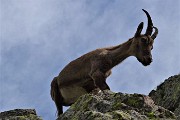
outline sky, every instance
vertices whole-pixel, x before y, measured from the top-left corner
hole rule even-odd
[[[134,36],[137,27],[140,22],[144,22],[143,34],[146,31],[147,19],[142,9],[147,10],[151,15],[154,25],[159,29],[159,33],[154,43],[154,48],[152,52],[153,58],[151,65],[146,67],[139,63],[135,57],[130,57],[117,66],[112,71],[112,75],[106,80],[112,91],[117,92],[147,94],[158,85],[169,77],[180,73],[180,36],[179,38],[180,30],[180,4],[179,0],[153,0],[149,1],[141,0],[136,1],[132,0],[76,0],[0,0],[0,112],[17,108],[35,108],[39,116],[41,116],[45,120],[52,120],[56,118],[56,109],[54,103],[51,99],[50,94],[50,84],[53,78],[58,75],[65,65],[84,54],[98,48],[111,46],[121,44]]]

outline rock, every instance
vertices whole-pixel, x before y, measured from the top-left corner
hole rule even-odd
[[[0,120],[43,120],[38,116],[37,115],[35,109],[16,109],[12,110],[3,112],[0,113]]]
[[[156,102],[154,103],[165,108],[175,113],[175,115],[177,115],[179,120],[180,120],[180,75],[175,75],[173,76],[172,76],[167,79],[161,84],[158,86],[156,90],[152,90],[149,94],[150,97],[152,97],[152,99]]]
[[[151,119],[156,120],[180,120],[180,75],[176,75],[166,79],[163,83],[158,86],[156,90],[152,90],[149,94],[149,96],[144,95],[140,94],[135,94],[115,93],[108,90],[102,91],[104,92],[100,92],[96,95],[88,94],[86,94],[82,96],[64,113],[57,118],[57,120],[147,120]],[[37,117],[36,111],[33,109],[17,109],[8,111],[2,112],[0,112],[0,120],[42,120],[38,115]]]
[[[133,94],[115,93],[108,90],[105,91],[101,92],[96,95],[88,94],[81,96],[66,112],[59,116],[60,117],[56,120],[94,120],[92,119],[99,120],[146,120],[153,119],[162,120],[166,119],[171,120],[176,119],[175,114],[170,111],[160,106],[155,105],[153,100],[148,96],[139,94]]]

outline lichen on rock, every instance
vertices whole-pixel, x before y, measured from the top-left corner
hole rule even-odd
[[[12,110],[6,111],[0,113],[0,120],[43,120],[38,116],[37,115],[35,109],[16,109]]]
[[[108,90],[104,90],[106,91],[101,92],[96,95],[88,94],[86,94],[80,97],[64,114],[60,115],[58,119],[57,120],[90,120],[94,119],[99,120],[146,120],[152,119],[157,120],[163,119],[161,120],[168,119],[174,119],[176,118],[174,114],[170,111],[162,107],[155,105],[153,101],[149,96],[138,94],[133,94],[115,93]]]
[[[109,90],[106,90],[97,94],[97,95],[90,94],[86,94],[82,96],[73,104],[71,106],[68,110],[57,118],[57,120],[180,120],[180,75],[176,75],[167,79],[161,84],[157,87],[157,90],[154,90],[150,92],[149,96],[144,95],[140,94],[130,94],[120,93],[122,92],[115,93]],[[41,120],[43,119],[38,116],[37,117],[36,111],[33,109],[17,109],[13,110],[7,111],[0,113],[0,120]]]
[[[177,115],[179,120],[180,120],[180,75],[175,75],[173,76],[172,76],[167,79],[162,83],[158,86],[156,90],[152,90],[149,94],[150,98],[151,96],[154,101],[155,103],[156,104],[165,108],[175,113],[175,115]]]

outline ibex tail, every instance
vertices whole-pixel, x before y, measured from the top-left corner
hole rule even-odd
[[[58,86],[57,79],[57,77],[55,77],[51,83],[51,92],[50,92],[52,100],[55,102],[56,107],[58,111],[58,115],[62,114],[63,113],[62,100],[63,100],[62,96],[60,92],[60,90]]]

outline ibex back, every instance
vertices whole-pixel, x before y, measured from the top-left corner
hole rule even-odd
[[[88,93],[93,92],[99,89],[100,90],[110,89],[106,82],[106,78],[111,74],[111,70],[112,68],[120,63],[128,57],[131,56],[135,56],[139,62],[140,62],[145,66],[150,65],[151,61],[152,63],[152,58],[151,51],[153,48],[154,39],[155,39],[158,33],[158,29],[155,27],[153,25],[151,18],[149,14],[146,10],[143,9],[148,19],[148,25],[145,34],[141,34],[141,32],[143,28],[143,22],[140,23],[134,36],[124,43],[116,46],[104,48],[97,49],[86,54],[76,59],[71,62],[62,70],[58,76],[54,78],[51,84],[51,96],[56,105],[58,111],[58,115],[62,114],[63,112],[63,106],[69,106],[75,102],[81,95]],[[154,27],[155,32],[151,36]]]

